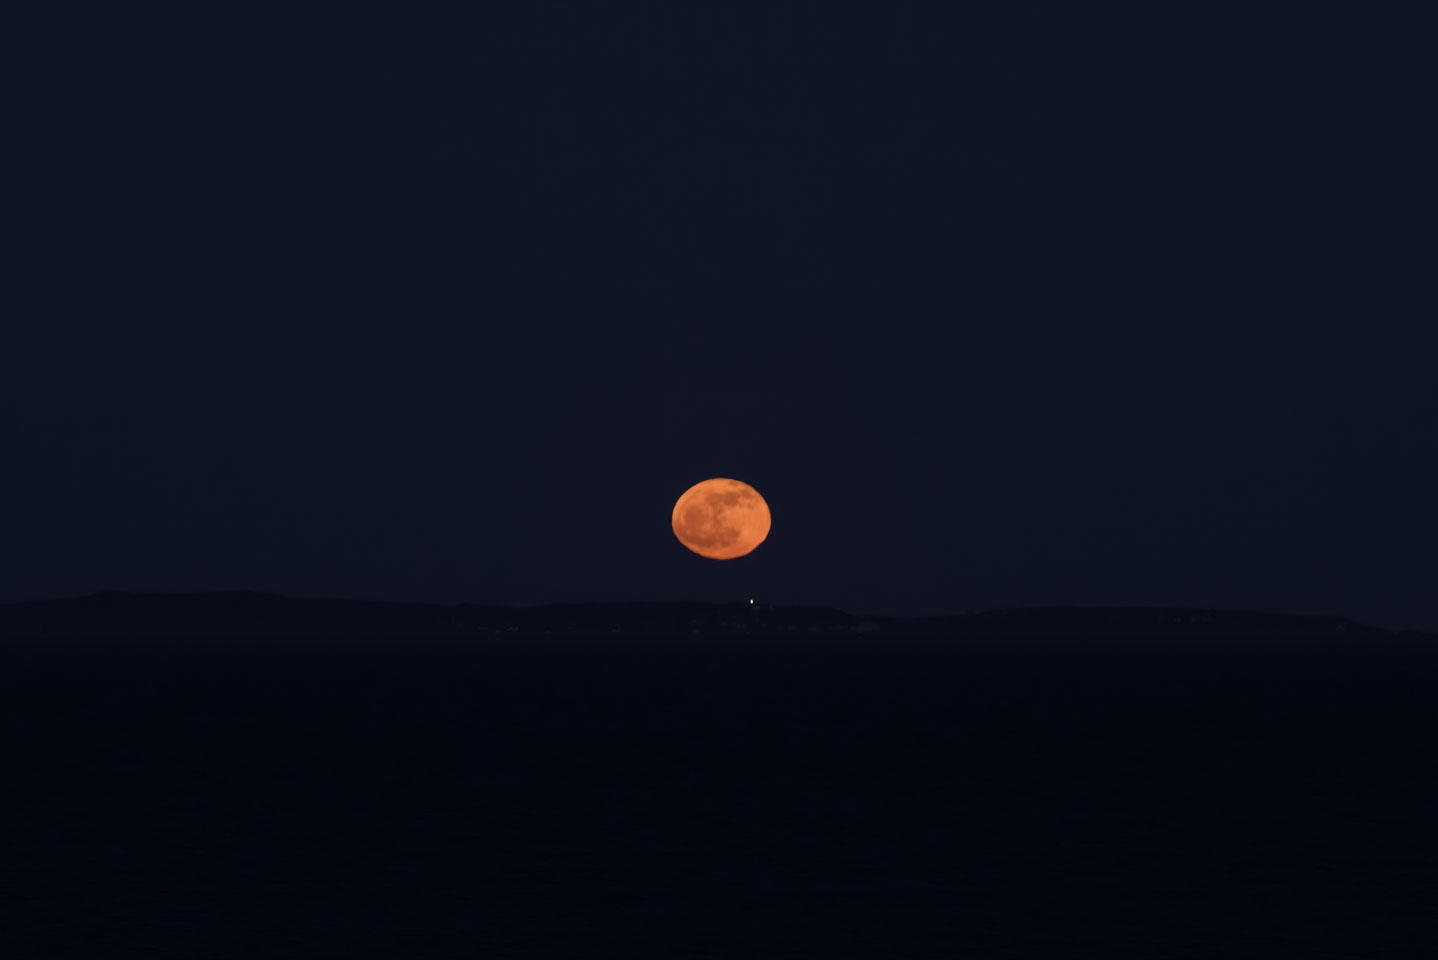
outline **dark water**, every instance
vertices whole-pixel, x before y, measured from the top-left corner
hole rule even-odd
[[[0,955],[13,958],[448,957],[1438,957],[1438,683],[1436,652],[1422,643],[1094,643],[795,640],[630,640],[610,637],[589,642],[297,642],[13,643],[1,647]]]

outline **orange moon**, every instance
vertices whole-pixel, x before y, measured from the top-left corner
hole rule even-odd
[[[681,543],[696,554],[716,560],[733,559],[750,553],[766,539],[771,527],[771,515],[766,500],[751,486],[735,479],[713,478],[696,484],[684,492],[674,506],[672,516],[673,532]]]

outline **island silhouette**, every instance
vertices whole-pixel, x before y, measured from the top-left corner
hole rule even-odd
[[[421,636],[609,636],[616,634],[679,637],[694,635],[782,636],[812,634],[840,636],[986,638],[1017,637],[1117,638],[1121,637],[1375,639],[1425,636],[1417,631],[1396,631],[1368,625],[1341,616],[1173,607],[1104,607],[1054,606],[1009,608],[940,616],[904,617],[855,614],[824,606],[758,604],[752,600],[718,603],[689,602],[563,603],[528,606],[412,603],[290,597],[261,592],[231,591],[173,594],[108,591],[77,597],[0,605],[0,634],[78,636],[254,635]]]

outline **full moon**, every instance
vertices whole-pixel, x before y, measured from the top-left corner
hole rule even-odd
[[[691,551],[705,557],[719,560],[732,559],[748,554],[764,541],[770,531],[771,517],[767,503],[753,487],[741,481],[725,478],[712,478],[694,485],[682,494],[673,508],[672,525],[675,536]]]

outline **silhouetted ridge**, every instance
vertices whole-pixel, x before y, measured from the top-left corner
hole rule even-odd
[[[1412,636],[1363,625],[1341,617],[1175,608],[1054,607],[1007,609],[940,617],[906,618],[853,615],[833,608],[808,606],[752,607],[746,603],[588,603],[517,607],[431,604],[288,597],[254,592],[222,592],[173,595],[107,592],[74,598],[0,605],[0,636],[426,636],[600,636],[616,634],[683,637],[697,635],[861,635],[971,639],[1016,637],[1053,638],[1374,638]]]

